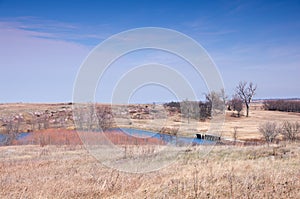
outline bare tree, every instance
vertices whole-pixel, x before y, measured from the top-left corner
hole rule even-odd
[[[183,100],[182,103],[180,103],[181,112],[184,118],[185,116],[188,120],[188,123],[190,123],[190,119],[198,119],[200,118],[200,114],[199,103],[195,101],[190,101],[187,99],[185,100]]]
[[[102,106],[98,107],[97,106],[96,113],[98,125],[98,127],[102,129],[102,131],[105,131],[113,126],[114,118],[113,120],[113,115],[112,111],[110,107]]]
[[[226,94],[225,89],[221,89],[220,94],[220,96],[223,102],[223,105],[225,105],[227,101],[228,97]]]
[[[226,99],[228,97],[226,97],[224,89],[223,89],[219,92],[213,91],[208,94],[205,95],[207,101],[210,105],[212,109],[212,115],[217,114],[218,114],[222,113],[225,109],[225,105]]]
[[[97,126],[97,120],[95,106],[93,103],[89,102],[90,103],[86,103],[76,104],[76,105],[74,109],[74,120],[76,124],[76,127],[80,129],[81,130],[92,131],[96,130]]]
[[[253,97],[256,93],[255,93],[257,88],[258,87],[251,82],[248,84],[248,83],[244,81],[245,82],[240,82],[236,88],[236,94],[242,99],[245,104],[246,108],[246,117],[250,116],[249,115],[249,109],[251,101]]]
[[[81,105],[76,105],[75,108],[74,113],[75,113],[74,117],[74,121],[76,125],[76,126],[79,130],[83,130],[84,128],[84,107]]]
[[[87,124],[88,130],[92,131],[94,130],[94,126],[96,117],[95,118],[96,114],[95,116],[96,113],[95,108],[95,104],[91,103],[88,103],[87,106]]]
[[[42,124],[43,122],[43,128],[45,129],[49,128],[49,116],[47,112],[45,112],[45,113],[41,115],[40,120]]]
[[[230,107],[231,105],[232,110],[237,111],[238,115],[239,118],[240,116],[240,112],[242,111],[243,107],[243,101],[239,96],[235,95],[234,95],[231,100],[230,103]]]
[[[300,133],[300,123],[296,122],[294,123],[286,121],[283,124],[282,128],[282,132],[281,132],[284,137],[285,138],[292,141],[295,141],[298,137]]]
[[[266,122],[262,124],[259,127],[259,131],[263,136],[265,140],[268,144],[274,141],[276,137],[277,137],[281,130],[281,128],[277,126],[277,123],[275,122]]]

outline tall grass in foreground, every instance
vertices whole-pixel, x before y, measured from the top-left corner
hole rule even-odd
[[[55,146],[18,146],[0,147],[0,198],[296,198],[300,197],[300,151],[299,142],[285,145],[278,145],[274,153],[274,147],[258,146],[237,147],[233,146],[216,146],[212,152],[204,158],[198,156],[204,146],[192,147],[181,159],[167,167],[151,173],[137,174],[124,173],[105,167],[100,164],[83,149],[69,150]],[[44,152],[46,148],[48,153]]]

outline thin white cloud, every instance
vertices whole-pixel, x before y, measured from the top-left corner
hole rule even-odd
[[[22,29],[17,22],[0,21],[0,57],[1,55],[0,63],[1,73],[4,74],[0,81],[0,89],[2,94],[0,98],[0,102],[14,102],[18,101],[31,102],[36,102],[67,101],[71,100],[72,96],[73,83],[80,65],[89,52],[90,48],[82,44],[59,39],[55,39],[55,34],[51,33]],[[52,38],[47,39],[46,37]]]
[[[109,26],[106,24],[102,24],[92,27],[88,26],[84,26],[75,24],[62,22],[51,20],[43,20],[39,18],[35,17],[27,16],[22,17],[10,18],[0,18],[1,25],[7,28],[18,29],[23,30],[29,33],[33,37],[38,37],[46,39],[51,39],[60,40],[71,41],[87,45],[91,45],[84,42],[90,40],[94,40],[95,45],[101,41],[107,38],[110,34],[108,30]]]
[[[198,33],[196,34],[198,35],[217,36],[230,34],[236,32],[234,29],[226,29],[218,27],[213,25],[212,20],[207,17],[203,17],[203,18],[192,21],[190,21],[182,23],[182,26],[188,28],[190,31]]]

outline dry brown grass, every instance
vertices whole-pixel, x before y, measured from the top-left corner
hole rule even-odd
[[[249,139],[253,139],[260,138],[263,136],[258,132],[259,125],[265,122],[270,121],[275,122],[279,124],[281,124],[285,121],[296,122],[296,121],[300,121],[300,114],[298,113],[291,113],[275,111],[266,111],[258,109],[254,109],[250,111],[250,115],[247,119],[247,117],[235,118],[237,117],[230,117],[231,113],[229,111],[226,115],[226,118],[223,129],[223,136],[227,137],[231,137],[234,130],[234,127],[238,127],[238,139],[243,139],[241,140]]]
[[[197,146],[183,152],[184,156],[171,165],[151,173],[135,174],[121,172],[103,166],[83,148],[77,135],[69,132],[45,132],[35,135],[38,143],[39,135],[43,135],[48,145],[42,147],[38,145],[12,146],[0,147],[0,198],[300,198],[300,143],[286,143],[282,142],[278,145],[266,146],[248,146],[244,147],[234,146],[217,146],[205,157],[201,156],[204,146]],[[231,113],[227,112],[223,133],[224,137],[231,137],[235,127],[239,127],[237,139],[247,139],[260,138],[258,131],[259,124],[266,121],[275,121],[280,123],[286,120],[291,121],[299,121],[300,114],[294,113],[274,112],[261,110],[259,106],[254,106],[250,113],[250,118],[244,117],[240,118],[230,117]],[[182,126],[182,134],[192,136],[198,131],[203,131],[208,128],[209,122],[190,121],[193,125],[188,124],[185,120],[179,123],[178,116],[174,116],[167,119],[141,120],[132,120],[132,124],[122,123],[125,127],[148,129],[156,129],[165,126],[173,127]],[[137,141],[123,143],[124,137],[118,135],[114,137],[115,144],[133,144]],[[144,154],[147,145],[142,145],[134,149],[141,150]],[[19,111],[21,107],[27,110],[27,106],[21,104],[12,112]],[[154,145],[158,143],[153,140]]]
[[[299,143],[287,144],[288,145],[245,147],[223,146],[216,146],[207,157],[198,157],[203,146],[190,148],[183,157],[173,164],[155,172],[140,174],[135,174],[120,172],[103,166],[98,162],[81,146],[72,147],[68,146],[48,146],[44,147],[34,146],[12,146],[0,148],[0,198],[300,198],[300,147]]]
[[[257,139],[261,139],[262,135],[258,132],[259,125],[267,121],[277,122],[279,125],[285,121],[293,122],[300,121],[300,113],[291,113],[276,111],[269,111],[261,110],[261,106],[257,105],[251,108],[249,117],[242,116],[239,118],[231,116],[233,112],[231,111],[227,111],[225,116],[222,131],[216,134],[220,134],[226,138],[233,138],[234,127],[237,127],[237,139],[242,140]],[[129,125],[124,123],[120,123],[121,127],[144,129],[159,131],[163,127],[176,128],[180,129],[178,135],[192,137],[197,133],[206,131],[210,128],[211,122],[210,120],[202,121],[190,120],[190,123],[188,123],[186,118],[181,118],[177,115],[165,119],[145,120],[132,120],[132,124]]]

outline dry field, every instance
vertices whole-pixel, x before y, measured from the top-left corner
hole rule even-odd
[[[238,133],[238,139],[242,140],[261,139],[262,137],[258,130],[260,124],[269,121],[276,122],[280,125],[285,121],[296,122],[296,121],[300,122],[300,113],[291,113],[276,111],[266,111],[261,109],[261,103],[250,108],[250,117],[241,116],[240,118],[236,117],[232,117],[233,111],[227,111],[223,119],[225,120],[219,125],[223,125],[219,132],[209,132],[213,134],[220,135],[225,138],[229,139],[233,137],[234,128],[237,127]],[[178,115],[174,116],[151,120],[144,120],[132,119],[130,125],[120,122],[120,126],[130,128],[147,129],[151,130],[158,131],[163,127],[175,128],[179,129],[178,135],[192,137],[199,132],[207,132],[212,124],[210,120],[202,121],[191,120],[188,122],[187,118],[182,118]]]
[[[178,135],[183,136],[194,137],[196,133],[208,131],[212,125],[211,120],[207,119],[206,121],[197,121],[192,119],[188,122],[187,118],[183,118],[178,113],[174,115],[170,116],[163,105],[154,105],[114,105],[112,108],[115,123],[119,127],[142,129],[160,132],[163,127],[173,129],[179,129]],[[237,127],[238,133],[238,139],[242,140],[255,139],[260,139],[261,137],[258,131],[258,128],[261,123],[268,121],[275,121],[279,124],[285,121],[295,122],[296,121],[300,121],[300,113],[290,113],[275,111],[266,111],[261,109],[262,103],[254,103],[251,107],[249,118],[242,116],[239,118],[231,116],[233,112],[227,110],[225,116],[221,119],[225,121],[220,123],[218,126],[223,125],[217,132],[211,131],[208,133],[220,135],[226,138],[231,138],[235,127]],[[49,120],[53,122],[52,126],[55,128],[60,127],[72,129],[75,128],[73,120],[72,109],[72,104],[68,103],[52,104],[28,104],[19,103],[15,104],[0,104],[0,118],[4,118],[11,115],[22,115],[24,124],[20,126],[23,132],[28,130],[32,131],[32,124],[36,123],[37,121],[33,119],[34,115],[39,114],[48,114],[53,115]],[[143,109],[147,106],[150,108],[149,114],[138,113],[132,114],[129,111]],[[142,116],[142,118],[135,118],[136,114]],[[34,128],[38,128],[36,124]],[[3,122],[0,121],[1,126]]]
[[[256,198],[300,198],[300,142],[290,143],[281,141],[277,144],[253,146],[226,146],[216,145],[205,157],[202,153],[210,150],[209,146],[193,146],[187,149],[178,148],[180,154],[175,162],[156,171],[145,173],[127,173],[104,166],[83,146],[77,134],[71,130],[49,130],[37,132],[30,137],[32,145],[26,145],[4,146],[0,147],[0,198]],[[252,107],[249,118],[243,117],[239,118],[231,117],[232,112],[226,112],[224,126],[221,133],[226,138],[232,138],[233,128],[238,126],[238,140],[261,139],[258,129],[259,124],[266,121],[275,121],[280,123],[286,120],[291,121],[299,121],[300,114],[279,112],[263,111],[258,104]],[[119,125],[123,127],[158,130],[165,126],[180,129],[179,135],[194,136],[196,132],[208,130],[210,124],[209,120],[202,122],[191,120],[189,124],[186,118],[182,119],[177,114],[170,117],[165,117],[163,107],[157,105],[154,119],[130,119],[123,117],[118,118]],[[125,156],[120,156],[120,161],[125,167],[127,159],[133,158],[130,154],[134,153],[138,156],[147,157],[157,151],[150,143],[161,145],[154,140],[147,140],[146,145],[134,140],[127,142],[127,146],[123,146],[124,135],[111,135],[114,140],[113,143],[126,148]],[[47,109],[58,111],[62,109],[70,111],[70,106],[65,104],[55,105],[26,105],[22,104],[8,105],[1,104],[0,108],[2,116],[8,114],[22,113],[26,117],[26,112],[43,111]]]
[[[258,109],[253,109],[250,111],[250,115],[247,119],[247,117],[235,118],[237,117],[230,117],[231,113],[229,111],[226,115],[226,117],[223,128],[222,135],[226,137],[231,137],[233,132],[233,127],[238,127],[238,139],[244,140],[246,139],[250,139],[261,138],[261,136],[258,130],[259,125],[267,121],[276,122],[280,125],[283,121],[296,122],[296,121],[300,122],[300,113],[291,113],[275,111],[267,111],[263,110],[256,108]]]
[[[178,160],[169,166],[153,172],[140,174],[120,172],[103,166],[81,146],[47,146],[43,147],[29,145],[0,147],[0,198],[296,198],[300,198],[300,143],[287,144],[282,142],[281,145],[268,146],[250,146],[246,147],[228,146],[217,146],[206,156],[199,156],[203,147],[193,147],[185,152]]]
[[[66,103],[48,103],[50,104],[42,103],[2,103],[0,106],[1,114],[9,114],[22,113],[32,111],[52,110],[58,110],[58,109],[70,107],[70,104]]]

